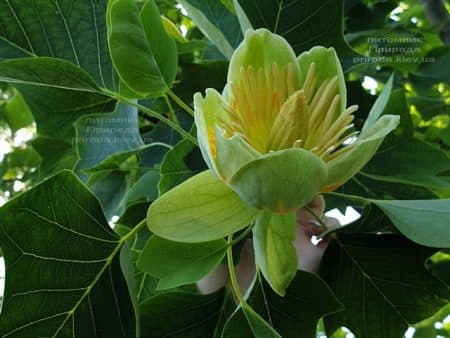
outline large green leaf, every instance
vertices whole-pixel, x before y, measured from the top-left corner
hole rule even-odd
[[[287,1],[287,0],[274,1],[270,0],[234,0],[239,4],[253,28],[266,28],[279,35],[283,36],[290,44],[297,54],[310,49],[315,46],[334,47],[343,65],[344,70],[347,70],[355,64],[354,57],[358,56],[348,45],[344,39],[343,32],[343,0],[328,0],[321,2],[294,0]],[[246,19],[242,20],[243,13],[237,13],[241,15],[241,23]]]
[[[167,292],[154,296],[143,303],[140,308],[141,318],[142,338],[159,338],[163,337],[186,338],[195,338],[204,337],[219,338],[221,327],[225,318],[232,307],[234,302],[228,290],[221,289],[214,293],[206,295],[202,295],[179,291]]]
[[[252,307],[265,318],[270,322],[283,338],[316,338],[316,328],[318,320],[323,316],[340,310],[341,306],[339,302],[325,283],[320,278],[313,274],[299,270],[297,274],[288,288],[284,297],[281,297],[273,291],[269,285],[265,283],[261,284],[257,283],[253,286],[252,292],[249,297],[249,301]],[[225,326],[222,338],[229,338],[242,337],[251,338],[255,336],[252,332],[241,309],[233,314]]]
[[[432,315],[449,302],[450,296],[449,289],[440,281],[434,278],[426,268],[424,262],[435,250],[416,245],[402,237],[393,235],[379,235],[340,236],[330,244],[324,256],[321,267],[321,274],[345,307],[345,311],[327,317],[325,321],[327,330],[330,334],[341,326],[346,326],[358,337],[372,337],[395,338],[401,337],[409,325],[422,320]]]
[[[241,41],[243,37],[238,20],[233,10],[233,6],[230,0],[227,7],[227,1],[207,0],[179,0],[178,2],[183,5],[190,17],[208,38],[212,41],[225,57],[230,59],[234,50]]]
[[[0,80],[11,83],[34,85],[52,87],[76,91],[91,92],[98,92],[97,84],[81,69],[69,62],[64,60],[47,57],[36,57],[30,58],[2,61],[0,61]]]
[[[204,242],[222,238],[244,228],[253,221],[259,211],[246,205],[240,200],[239,196],[215,176],[209,169],[193,177],[163,195],[154,202],[148,210],[147,221],[150,230],[160,237],[175,241],[186,242]]]
[[[142,251],[137,263],[139,269],[159,279],[157,289],[162,290],[196,282],[202,278],[221,262],[226,252],[226,241],[222,239],[214,241],[199,243],[186,243],[174,242],[163,239],[156,236],[152,236]]]
[[[127,283],[122,272],[118,255],[125,241],[117,237],[109,227],[99,203],[94,197],[70,171],[63,171],[31,190],[10,201],[0,209],[0,242],[5,260],[7,278],[2,313],[0,317],[0,335],[15,337],[93,337],[101,335],[127,337],[133,338],[137,335],[133,296],[130,296]],[[125,267],[131,263],[122,261]]]
[[[110,52],[115,68],[125,85],[140,96],[156,96],[165,91],[171,84],[175,77],[177,64],[176,46],[174,41],[168,36],[163,27],[159,16],[159,12],[153,0],[147,0],[140,14],[136,2],[132,0],[113,0],[108,3],[107,15],[108,43]]]
[[[442,151],[427,143],[417,139],[391,135],[386,138],[385,143],[380,147],[379,151],[364,168],[365,172],[381,175],[391,176],[402,175],[428,175],[432,176],[450,169],[450,158]],[[395,165],[386,165],[386,163],[395,163]],[[420,161],[418,161],[418,154],[420,154]]]
[[[39,0],[1,0],[0,5],[0,13],[5,14],[0,16],[0,60],[37,56],[46,56],[68,60],[83,69],[92,77],[99,86],[114,89],[116,80],[106,44],[106,21],[105,16],[107,0],[92,1],[88,0],[77,0],[76,2]]]
[[[450,199],[441,199],[439,200],[372,200],[377,206],[383,210],[400,232],[413,241],[422,245],[433,247],[444,248],[450,247]]]

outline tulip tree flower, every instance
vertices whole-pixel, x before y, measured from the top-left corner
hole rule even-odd
[[[151,231],[160,237],[179,242],[203,242],[223,238],[252,224],[256,263],[266,280],[277,293],[282,295],[296,273],[297,265],[296,252],[292,244],[296,231],[296,209],[305,205],[317,194],[334,190],[356,174],[373,156],[386,135],[398,126],[399,116],[387,115],[379,116],[381,112],[371,112],[361,132],[354,131],[353,114],[358,108],[354,105],[347,106],[345,81],[339,61],[333,48],[315,47],[297,57],[284,39],[264,29],[247,32],[243,41],[231,58],[226,87],[222,94],[213,89],[207,89],[205,97],[198,93],[194,95],[195,121],[200,149],[209,169],[193,177],[162,196],[151,205],[148,212],[148,224]]]

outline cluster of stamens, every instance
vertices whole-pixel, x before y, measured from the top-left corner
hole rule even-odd
[[[349,107],[339,114],[339,107],[340,97],[337,76],[325,80],[319,86],[315,70],[315,63],[310,65],[303,87],[299,90],[295,90],[295,83],[292,63],[281,69],[275,62],[267,73],[261,68],[256,71],[253,67],[241,68],[239,83],[231,83],[229,90],[230,105],[222,104],[225,114],[219,121],[220,126],[224,129],[227,136],[238,134],[255,149],[261,153],[294,147],[299,147],[314,152],[326,162],[346,152],[353,147],[349,141],[358,133],[349,131],[353,128],[353,113],[359,108],[355,105]]]

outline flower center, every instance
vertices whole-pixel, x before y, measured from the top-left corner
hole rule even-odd
[[[337,76],[325,80],[318,86],[314,63],[310,64],[304,85],[300,90],[296,90],[293,73],[293,67],[291,63],[281,69],[275,62],[267,75],[262,68],[255,71],[250,65],[247,69],[241,68],[241,77],[239,83],[230,83],[230,106],[223,107],[227,114],[219,122],[228,136],[239,134],[256,150],[263,153],[271,151],[295,147],[300,147],[314,152],[324,160],[328,161],[348,151],[353,145],[346,145],[346,141],[353,137],[357,132],[350,133],[349,130],[353,128],[353,113],[357,110],[358,106],[351,106],[339,114],[339,106],[338,81]]]

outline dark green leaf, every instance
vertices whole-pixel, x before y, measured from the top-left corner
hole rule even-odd
[[[170,336],[176,338],[181,338],[218,337],[218,326],[230,300],[227,292],[222,289],[212,294],[201,295],[178,291],[159,294],[149,299],[141,305],[140,309],[141,315],[141,338],[158,338]]]
[[[81,117],[75,124],[77,135],[75,142],[79,159],[77,166],[77,171],[81,171],[87,168],[91,168],[98,164],[110,156],[130,151],[143,146],[144,144],[139,134],[137,109],[125,104],[118,104],[116,109],[113,113],[107,114],[92,114]]]
[[[377,153],[368,164],[364,167],[363,171],[375,174],[391,176],[396,175],[435,175],[439,173],[450,169],[450,160],[446,154],[440,150],[424,142],[417,139],[391,135],[387,137]],[[395,163],[395,165],[385,165],[388,163]],[[418,161],[418,154],[420,154],[420,161]]]
[[[432,315],[449,302],[450,296],[449,289],[426,270],[424,262],[435,250],[419,246],[399,236],[391,235],[362,235],[358,236],[340,236],[330,244],[324,256],[321,266],[321,274],[339,299],[345,305],[345,311],[326,317],[325,322],[329,334],[341,326],[347,327],[358,337],[372,337],[395,338],[401,337],[409,325],[422,320]]]
[[[341,310],[341,305],[331,291],[323,281],[315,275],[304,271],[298,271],[296,276],[286,291],[286,295],[281,297],[271,290],[270,286],[264,282],[263,286],[256,282],[249,298],[249,303],[256,311],[270,322],[283,338],[315,338],[317,322],[322,316]],[[235,312],[226,325],[222,338],[246,337],[251,338],[253,336],[241,310]]]
[[[64,171],[14,199],[0,209],[0,242],[4,256],[7,274],[5,295],[0,320],[0,335],[28,338],[32,336],[91,337],[102,335],[134,338],[136,334],[135,313],[126,282],[122,273],[118,255],[123,243],[108,226],[99,203],[95,198],[70,171]],[[28,271],[25,279],[23,272]]]
[[[95,93],[99,91],[96,85],[90,77],[81,69],[69,62],[64,60],[46,57],[29,58],[3,61],[0,61],[0,80],[11,83],[42,86],[58,88],[76,91],[89,92]]]
[[[353,58],[358,56],[348,45],[344,39],[343,32],[343,0],[327,0],[322,2],[294,0],[289,1],[283,0],[279,1],[265,0],[235,0],[240,4],[253,28],[266,28],[275,33],[284,37],[290,44],[297,54],[306,51],[315,46],[320,45],[326,47],[334,47],[343,65],[344,70],[351,68],[355,63]]]
[[[106,34],[106,21],[105,16],[107,0],[90,1],[92,0],[62,1],[34,0],[9,0],[0,2],[0,13],[5,14],[0,17],[0,59],[21,58],[33,56],[46,56],[63,59],[73,63],[86,71],[95,81],[99,86],[114,89],[116,78],[107,49]]]
[[[173,188],[189,178],[207,168],[202,158],[199,148],[194,145],[188,140],[184,140],[180,142],[171,150],[166,154],[161,164],[161,179],[159,185],[159,193],[162,194]]]

